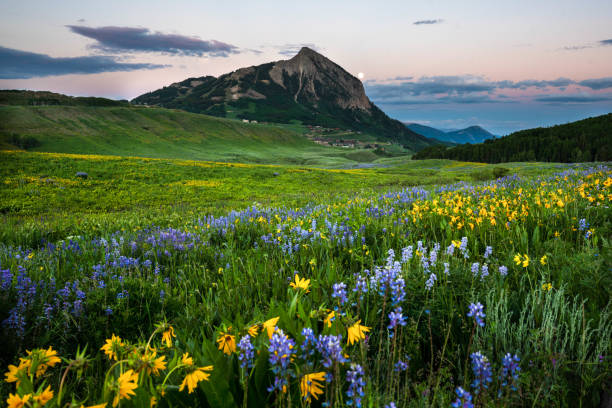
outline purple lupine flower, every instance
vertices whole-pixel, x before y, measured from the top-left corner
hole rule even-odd
[[[396,404],[393,401],[389,403],[385,405],[384,404],[384,408],[397,408]]]
[[[341,344],[342,340],[342,335],[319,335],[317,349],[322,357],[321,363],[325,368],[329,368],[333,366],[334,362],[342,363],[349,362],[344,356]],[[329,372],[326,376],[327,382],[331,382],[332,376]]]
[[[407,247],[402,249],[402,263],[405,263],[412,259],[413,253],[413,246],[411,245]]]
[[[270,340],[269,349],[269,361],[272,371],[275,375],[274,384],[267,388],[269,393],[275,390],[282,391],[288,384],[288,380],[287,378],[291,357],[295,352],[295,342],[286,335],[284,333],[281,329],[277,329]]]
[[[488,384],[492,382],[492,376],[491,365],[487,357],[483,355],[480,351],[471,354],[472,365],[472,369],[474,376],[474,380],[471,385],[475,390],[475,394],[478,394],[483,388],[486,389],[488,388]]]
[[[488,266],[487,264],[483,264],[481,267],[481,279],[483,279],[489,275]]]
[[[7,291],[11,286],[12,284],[13,276],[9,268],[4,270],[0,270],[0,277],[1,281],[0,286],[3,291]]]
[[[468,242],[468,238],[466,237],[462,237],[460,246],[459,248],[465,259],[467,259],[469,258],[469,254],[467,248]]]
[[[388,316],[390,320],[388,327],[389,330],[396,328],[397,325],[404,326],[406,325],[406,318],[403,316],[402,311],[402,307],[398,306],[391,312],[390,312]],[[392,333],[391,332],[390,337],[392,337]]]
[[[452,256],[454,252],[455,246],[452,242],[446,249],[446,254],[450,256]]]
[[[485,259],[487,259],[492,255],[493,249],[491,246],[487,246],[485,249],[484,256]]]
[[[368,293],[367,281],[365,276],[359,275],[358,274],[355,286],[352,291],[358,293],[361,299],[363,299],[364,294]]]
[[[448,262],[445,262],[444,265],[444,274],[448,276],[449,274],[449,268],[450,266]]]
[[[305,338],[300,348],[302,352],[302,359],[306,359],[310,356],[314,355],[315,351],[317,347],[317,340],[312,329],[310,328],[303,328],[301,333]]]
[[[451,407],[456,408],[474,408],[474,406],[471,401],[472,401],[472,397],[470,393],[464,390],[460,387],[457,387],[456,392],[458,398],[454,401],[456,402],[451,403]]]
[[[405,361],[400,359],[397,362],[394,366],[394,371],[400,373],[407,370],[409,366],[410,357],[407,354],[405,357]]]
[[[349,385],[348,390],[345,392],[348,398],[346,402],[347,406],[360,407],[362,406],[361,399],[364,395],[365,380],[364,379],[364,371],[361,365],[353,363],[350,368],[347,372],[346,378]]]
[[[512,355],[508,353],[502,358],[502,373],[500,377],[502,381],[502,388],[510,384],[513,391],[517,390],[515,384],[518,380],[518,376],[520,369],[519,363],[520,359],[516,354]]]
[[[254,348],[251,342],[249,334],[243,336],[240,340],[238,344],[239,352],[238,357],[240,364],[243,369],[249,369],[253,367],[254,356],[255,356]]]
[[[468,317],[474,317],[475,321],[479,326],[484,327],[485,323],[483,319],[486,316],[483,311],[484,306],[479,302],[475,304],[474,303],[470,304],[469,308],[469,312],[467,314]]]
[[[499,267],[499,271],[500,275],[505,276],[506,276],[508,272],[508,268],[505,266],[503,265]]]
[[[425,286],[427,290],[431,290],[434,285],[434,284],[437,279],[437,277],[435,273],[431,273],[428,280],[426,281]]]
[[[343,281],[339,283],[334,283],[333,288],[332,298],[337,299],[339,303],[340,307],[341,306],[348,300],[347,297],[346,285]]]
[[[400,276],[396,276],[396,278],[390,282],[391,294],[391,305],[394,306],[402,302],[405,298],[405,283],[404,279]]]
[[[480,268],[480,264],[478,262],[474,262],[471,267],[471,271],[473,275],[473,276],[477,276],[479,272]]]

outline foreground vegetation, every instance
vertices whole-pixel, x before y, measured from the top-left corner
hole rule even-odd
[[[476,164],[430,161],[382,169],[339,171],[214,163],[4,152],[2,199],[9,227],[2,230],[0,308],[3,344],[0,363],[8,369],[1,393],[9,406],[93,406],[149,406],[153,404],[177,406],[322,406],[596,406],[612,380],[610,290],[612,171],[606,167],[506,166],[512,175],[492,180],[502,170]],[[77,212],[77,217],[50,214],[56,207]],[[159,209],[155,218],[139,218],[153,207]],[[86,180],[74,178],[75,171],[89,172]],[[430,187],[404,187],[421,181]],[[101,219],[117,205],[121,210]]]

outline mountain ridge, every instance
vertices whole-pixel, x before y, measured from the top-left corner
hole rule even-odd
[[[498,137],[480,126],[476,125],[461,129],[447,131],[416,123],[409,123],[405,125],[415,132],[429,138],[433,138],[440,141],[458,144],[472,143],[472,144],[485,142],[483,141],[496,138]]]
[[[131,103],[179,109],[216,116],[280,123],[300,123],[331,128],[349,129],[373,135],[380,140],[392,141],[416,150],[435,144],[435,142],[406,128],[402,123],[389,117],[370,101],[360,80],[326,57],[307,47],[303,47],[293,58],[239,69],[218,77],[206,76],[187,79],[139,96],[133,99]]]

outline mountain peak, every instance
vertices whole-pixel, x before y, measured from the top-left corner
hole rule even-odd
[[[308,47],[304,46],[305,47],[302,47],[296,56],[299,55],[317,55],[321,56],[321,54],[320,54],[314,50]]]
[[[331,60],[309,47],[303,47],[292,58],[239,69],[216,78],[209,77],[195,78],[178,83],[176,87],[167,87],[136,98],[134,102],[176,108],[181,108],[196,112],[225,116],[229,113],[242,119],[286,123],[299,121],[305,124],[347,129],[374,134],[382,140],[393,140],[417,149],[433,143],[425,138],[412,132],[399,122],[391,119],[372,103],[366,95],[362,82]]]

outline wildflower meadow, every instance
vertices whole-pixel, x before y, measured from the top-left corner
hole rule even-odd
[[[612,280],[610,240],[612,233],[612,169],[599,164],[526,175],[510,174],[501,178],[404,187],[317,199],[299,206],[255,204],[214,214],[191,212],[163,223],[114,229],[102,227],[75,235],[0,244],[0,362],[5,372],[0,394],[7,407],[260,407],[597,407],[612,389]]]

